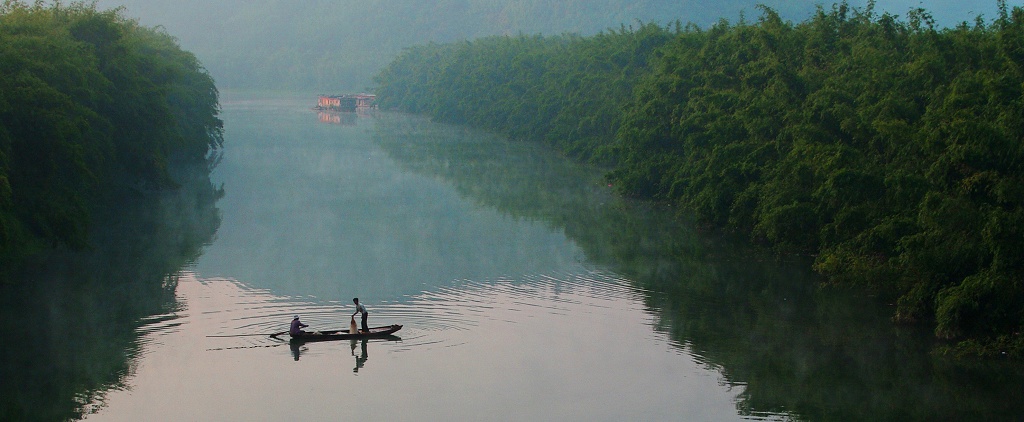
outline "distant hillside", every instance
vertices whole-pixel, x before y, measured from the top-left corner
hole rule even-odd
[[[812,1],[786,0],[724,0],[713,2],[682,0],[381,0],[345,1],[314,0],[299,2],[276,0],[221,0],[212,2],[200,0],[99,0],[97,6],[103,9],[124,5],[128,16],[138,17],[141,24],[151,26],[162,25],[186,49],[196,54],[222,88],[283,88],[321,90],[362,90],[371,85],[371,78],[404,48],[429,42],[447,42],[499,34],[559,34],[568,32],[589,35],[611,28],[643,22],[666,24],[679,20],[707,27],[722,18],[737,21],[741,15],[757,17],[756,4],[763,3],[773,8],[786,20],[801,21],[809,17],[816,4]],[[996,14],[996,1],[981,0],[984,7],[951,0],[937,0],[926,5],[940,25],[951,25],[981,13],[989,17]],[[916,0],[889,0],[879,2],[878,9],[902,15],[918,4]],[[865,1],[852,1],[852,5],[862,7]]]

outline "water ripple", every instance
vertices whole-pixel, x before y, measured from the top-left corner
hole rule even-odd
[[[614,274],[598,271],[549,274],[530,274],[518,277],[501,277],[479,280],[454,280],[450,284],[388,302],[370,304],[370,326],[404,324],[403,329],[398,334],[402,341],[392,349],[402,351],[423,347],[459,347],[466,335],[457,333],[479,329],[481,325],[490,323],[513,324],[527,323],[540,314],[563,316],[572,314],[601,315],[621,307],[623,303],[635,303],[641,293],[626,280]],[[264,289],[252,288],[238,281],[222,278],[198,279],[201,289],[190,300],[196,301],[198,323],[213,327],[207,336],[217,338],[218,343],[211,345],[210,349],[223,350],[269,346],[280,344],[281,339],[270,338],[268,334],[285,332],[293,315],[300,315],[303,322],[313,329],[343,329],[347,327],[353,306],[335,301],[320,301],[312,297],[279,297]],[[165,315],[148,322],[144,332],[156,332],[173,328],[174,315]]]

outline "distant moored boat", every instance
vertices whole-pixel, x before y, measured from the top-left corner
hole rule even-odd
[[[314,109],[343,112],[353,112],[359,109],[371,109],[376,107],[375,101],[377,96],[373,94],[360,93],[358,94],[325,95],[320,95],[318,99],[318,104]]]

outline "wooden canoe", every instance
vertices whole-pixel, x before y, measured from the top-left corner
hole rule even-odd
[[[402,328],[402,325],[394,325],[370,328],[369,332],[360,332],[353,334],[349,333],[349,330],[340,330],[322,331],[306,332],[297,335],[291,334],[291,342],[298,342],[326,341],[331,340],[354,339],[383,338],[388,337]]]

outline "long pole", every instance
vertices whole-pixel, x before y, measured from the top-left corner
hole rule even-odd
[[[281,331],[283,332],[272,333],[266,334],[268,333],[260,334],[249,334],[227,335],[208,335],[205,337],[216,337],[220,338],[227,337],[231,337],[254,336],[265,336],[276,337],[280,335],[288,333],[288,331]]]

